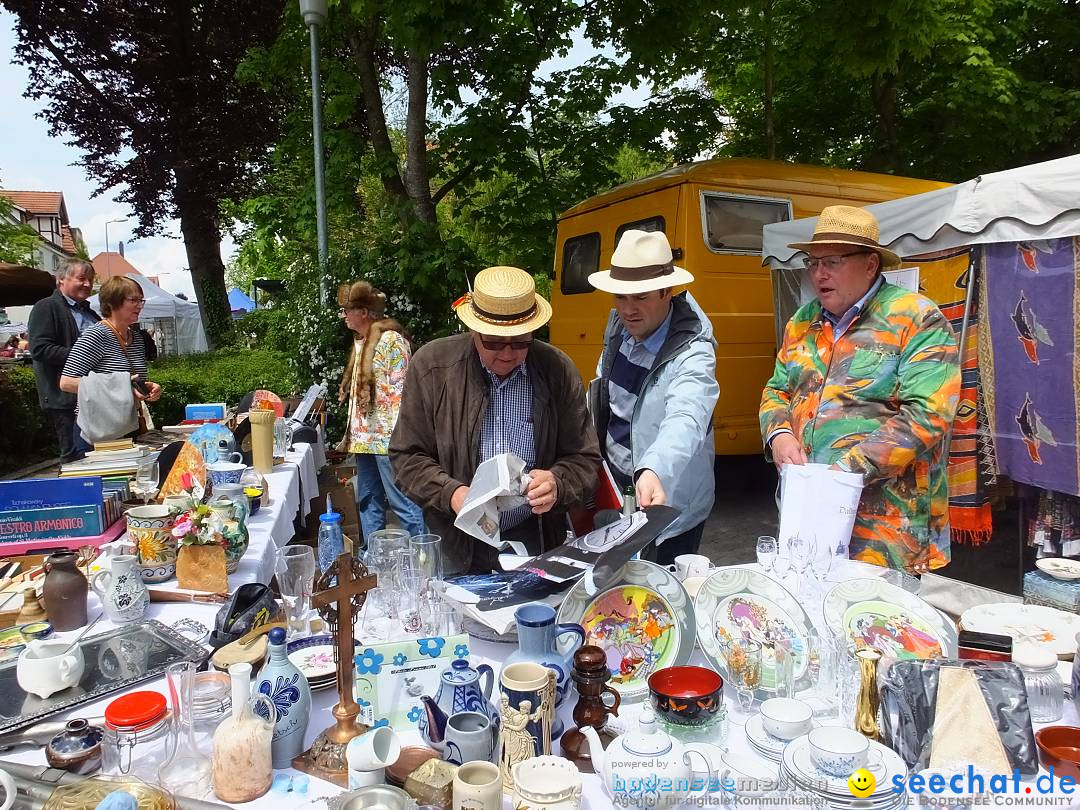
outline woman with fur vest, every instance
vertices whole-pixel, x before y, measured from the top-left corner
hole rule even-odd
[[[374,531],[385,528],[387,502],[411,536],[426,532],[421,509],[405,496],[397,486],[387,453],[389,440],[397,421],[411,350],[403,327],[394,319],[384,317],[386,296],[365,280],[340,287],[338,295],[341,317],[355,335],[339,392],[339,402],[349,402],[347,431],[340,448],[355,455],[357,507],[365,539]]]

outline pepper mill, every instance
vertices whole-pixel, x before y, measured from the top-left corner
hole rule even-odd
[[[572,714],[576,728],[566,731],[560,739],[563,756],[574,763],[582,773],[594,773],[587,738],[579,729],[588,726],[594,727],[605,749],[615,737],[605,726],[609,714],[616,715],[620,702],[619,693],[607,684],[611,676],[607,664],[605,651],[598,646],[586,645],[579,648],[574,655],[570,676],[576,687],[579,697]],[[604,693],[612,695],[613,701],[609,706],[603,698]]]

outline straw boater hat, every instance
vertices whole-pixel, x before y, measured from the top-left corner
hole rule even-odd
[[[615,294],[638,294],[688,284],[694,281],[694,277],[684,269],[673,265],[673,254],[664,232],[649,232],[638,230],[628,230],[623,233],[612,256],[610,269],[593,273],[588,277],[589,283],[597,289]]]
[[[880,255],[882,271],[900,267],[901,261],[899,255],[879,244],[880,232],[878,221],[873,214],[861,208],[840,205],[825,207],[819,216],[811,242],[791,243],[787,247],[806,252],[809,247],[827,245],[843,245],[870,248]]]
[[[497,266],[485,269],[477,274],[473,282],[473,291],[464,295],[454,305],[457,316],[466,327],[484,335],[511,337],[527,334],[539,328],[548,322],[552,313],[550,303],[536,293],[534,281],[530,274],[518,268],[506,266]]]

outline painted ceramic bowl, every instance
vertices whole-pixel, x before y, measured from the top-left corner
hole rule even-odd
[[[705,726],[714,720],[722,705],[723,679],[719,674],[708,668],[696,666],[677,666],[659,669],[649,677],[648,683],[652,705],[658,716],[667,723],[683,726]]]
[[[1040,762],[1047,770],[1053,769],[1056,777],[1069,776],[1080,782],[1080,727],[1070,726],[1047,726],[1035,732],[1035,738],[1038,749]]]
[[[24,637],[28,641],[48,638],[53,632],[53,626],[48,621],[40,621],[22,625],[19,629]]]
[[[20,627],[12,627],[0,631],[0,662],[18,658],[22,651],[25,649],[26,639],[22,632]]]

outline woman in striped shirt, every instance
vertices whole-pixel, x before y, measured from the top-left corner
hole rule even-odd
[[[145,348],[140,334],[133,327],[145,302],[141,287],[134,280],[120,276],[106,280],[99,293],[99,303],[103,319],[85,329],[71,349],[60,378],[59,387],[64,391],[77,394],[82,378],[90,373],[127,372],[140,379],[145,389],[145,394],[133,386],[135,400],[157,401],[162,394],[159,384],[146,381],[147,367]]]

